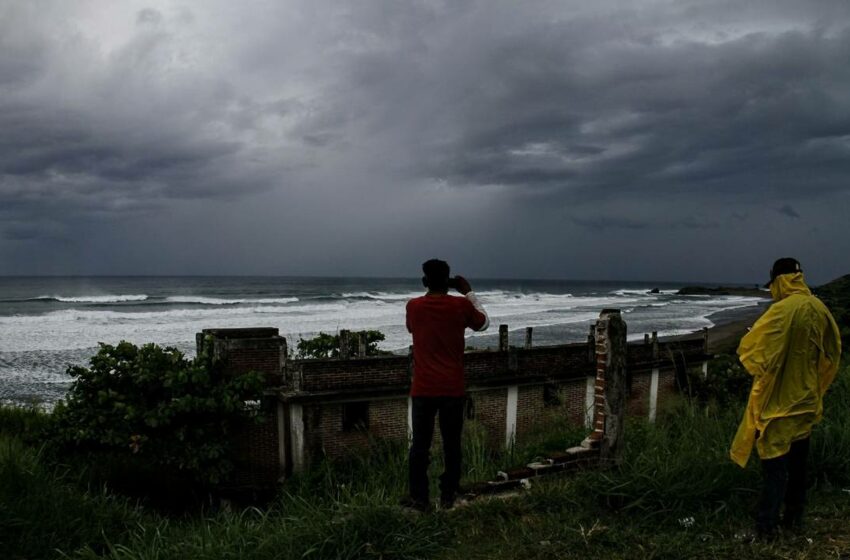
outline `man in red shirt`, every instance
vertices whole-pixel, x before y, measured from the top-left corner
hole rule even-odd
[[[435,417],[439,412],[439,423],[443,444],[445,471],[440,477],[441,503],[442,508],[450,508],[454,503],[461,475],[461,438],[465,397],[464,369],[463,364],[465,342],[464,335],[466,327],[481,332],[489,326],[489,320],[466,279],[460,276],[450,279],[450,267],[444,260],[432,259],[423,264],[423,283],[428,289],[426,295],[409,300],[406,309],[407,330],[413,334],[413,378],[410,395],[412,400],[412,440],[409,456],[409,498],[404,500],[404,504],[424,512],[430,509],[428,470]],[[450,287],[457,289],[464,297],[447,295]]]

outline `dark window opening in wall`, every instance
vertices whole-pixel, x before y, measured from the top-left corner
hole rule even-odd
[[[562,395],[558,385],[551,383],[546,383],[543,388],[543,401],[545,407],[554,407],[562,405]]]
[[[345,432],[367,431],[369,426],[368,420],[369,418],[369,401],[362,402],[343,403],[342,416],[342,430]]]

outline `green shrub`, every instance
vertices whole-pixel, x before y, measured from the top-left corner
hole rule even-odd
[[[666,515],[706,510],[720,512],[727,510],[742,499],[753,496],[758,484],[757,461],[752,461],[747,469],[741,469],[730,461],[728,451],[742,413],[743,407],[707,408],[682,401],[676,406],[669,407],[653,426],[644,420],[630,419],[625,432],[626,449],[624,461],[620,467],[610,470],[590,471],[578,477],[576,482],[584,494],[595,496],[604,507],[638,512],[642,515]]]
[[[139,510],[124,500],[109,495],[102,489],[82,490],[77,483],[76,473],[47,465],[38,450],[26,445],[16,438],[0,435],[0,552],[0,557],[11,560],[58,557],[56,550],[71,551],[86,546],[95,551],[105,551],[106,541],[121,542],[132,532],[143,519]]]
[[[824,416],[822,422],[814,428],[811,442],[810,459],[812,475],[817,481],[829,484],[842,485],[850,484],[850,407],[850,366],[845,366],[839,372],[824,399]]]
[[[688,372],[688,390],[691,396],[704,404],[713,403],[721,407],[735,406],[740,403],[746,403],[752,383],[753,378],[746,371],[735,354],[722,354],[714,357],[709,363],[707,376],[703,377],[702,372],[690,370]]]
[[[137,458],[139,462],[183,473],[201,482],[215,484],[225,479],[232,470],[230,436],[234,427],[249,416],[244,402],[259,398],[263,381],[261,375],[254,373],[224,375],[205,353],[189,361],[177,349],[148,344],[138,347],[126,341],[115,346],[103,344],[97,354],[91,358],[89,367],[71,366],[67,372],[75,378],[65,401],[59,403],[54,410],[52,435],[54,442],[64,447],[83,452],[103,452]]]
[[[316,336],[309,339],[299,339],[294,357],[300,359],[318,359],[335,358],[339,356],[340,340],[339,335],[332,335],[321,332]],[[375,330],[364,330],[350,333],[349,342],[349,355],[356,354],[358,342],[361,338],[365,339],[367,356],[382,355],[389,355],[393,353],[378,349],[378,343],[386,339],[382,332]]]
[[[28,443],[40,443],[45,436],[50,423],[50,415],[35,406],[0,406],[0,433],[18,437]]]

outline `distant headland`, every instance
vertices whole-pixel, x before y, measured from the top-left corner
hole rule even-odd
[[[717,286],[713,287],[697,286],[688,286],[680,289],[676,295],[680,295],[690,296],[697,295],[722,296],[741,296],[754,297],[771,298],[770,292],[757,286],[748,287],[736,286]]]

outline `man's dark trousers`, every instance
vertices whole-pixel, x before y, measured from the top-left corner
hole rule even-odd
[[[412,441],[409,453],[409,487],[411,499],[422,504],[428,504],[430,500],[427,471],[430,463],[430,452],[433,436],[435,415],[439,414],[439,424],[443,445],[445,469],[439,480],[442,498],[453,499],[458,489],[461,475],[461,438],[465,397],[414,397],[412,399]]]
[[[776,531],[779,524],[779,513],[784,500],[785,506],[783,525],[787,528],[797,528],[801,522],[806,499],[806,465],[809,448],[809,437],[792,443],[788,453],[779,457],[762,461],[763,486],[756,523],[759,533],[770,534]]]

